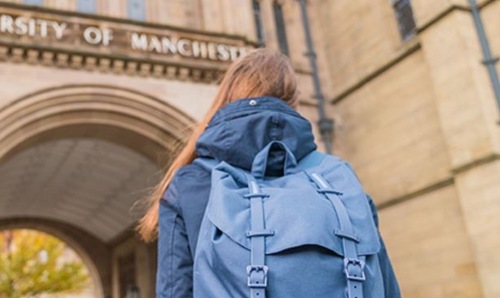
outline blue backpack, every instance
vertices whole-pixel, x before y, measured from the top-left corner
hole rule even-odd
[[[199,158],[195,162],[212,171],[211,193],[201,226],[194,261],[193,287],[195,298],[235,298],[240,297],[263,298],[327,298],[342,298],[385,297],[383,280],[377,254],[381,247],[377,228],[374,222],[368,200],[358,180],[347,163],[337,157],[320,153],[315,151],[303,158],[299,164],[288,148],[281,142],[273,141],[255,156],[250,172],[223,162],[218,163],[209,159]],[[267,177],[268,155],[278,145],[285,153],[283,175],[278,177]]]

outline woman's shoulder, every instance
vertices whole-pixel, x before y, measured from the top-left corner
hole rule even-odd
[[[206,187],[210,185],[210,172],[200,166],[196,164],[189,164],[184,166],[183,166],[177,170],[163,196],[163,199],[173,202],[179,202],[183,197],[188,196],[192,196],[195,192],[203,191]]]
[[[210,176],[210,172],[205,169],[196,163],[190,163],[192,164],[185,165],[178,169],[174,176],[172,183],[174,180],[178,180],[181,178],[192,178],[202,176]]]

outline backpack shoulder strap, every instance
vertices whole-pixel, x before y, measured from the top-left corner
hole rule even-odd
[[[324,159],[327,155],[318,151],[314,150],[301,159],[297,165],[298,169],[303,170],[311,168],[320,165]]]
[[[320,175],[316,173],[312,173],[308,175],[316,185],[319,192],[323,194],[331,203],[336,212],[340,226],[340,230],[335,231],[336,235],[341,238],[343,246],[344,256],[344,273],[347,279],[347,285],[346,290],[347,298],[363,298],[363,283],[365,280],[365,275],[364,271],[365,265],[365,257],[358,254],[357,245],[359,241],[355,235],[353,227],[346,208],[339,196],[343,193],[334,190],[326,180]]]

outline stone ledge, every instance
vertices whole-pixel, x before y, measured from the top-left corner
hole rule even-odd
[[[0,44],[0,61],[4,62],[23,63],[78,70],[94,71],[134,76],[151,77],[161,79],[188,81],[207,83],[217,83],[224,73],[224,68],[214,68],[192,67],[191,65],[173,64],[146,59],[137,59],[126,57],[116,57],[112,55],[89,55],[84,53],[59,51],[51,49],[35,48],[14,45]]]

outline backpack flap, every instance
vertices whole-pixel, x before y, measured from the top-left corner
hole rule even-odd
[[[265,226],[267,230],[273,231],[274,235],[265,238],[266,254],[275,254],[297,247],[313,245],[323,247],[343,257],[342,239],[337,235],[340,230],[338,217],[330,201],[322,194],[318,192],[315,186],[310,180],[304,171],[269,180],[261,180],[259,183],[263,192],[270,196],[264,199]],[[244,196],[249,193],[246,178],[249,173],[221,162],[212,172],[212,182],[211,198],[207,207],[207,217],[221,232],[244,248],[250,251],[251,241],[247,234],[250,230],[250,201]],[[333,187],[342,190],[341,200],[345,205],[351,219],[355,235],[359,240],[358,249],[359,255],[368,255],[377,253],[380,248],[378,233],[373,220],[366,196],[360,187],[353,187],[354,183],[346,170],[344,164],[335,159],[334,163],[329,162],[326,173],[321,166],[313,168],[323,173],[328,181],[338,181],[339,183],[332,183]]]

